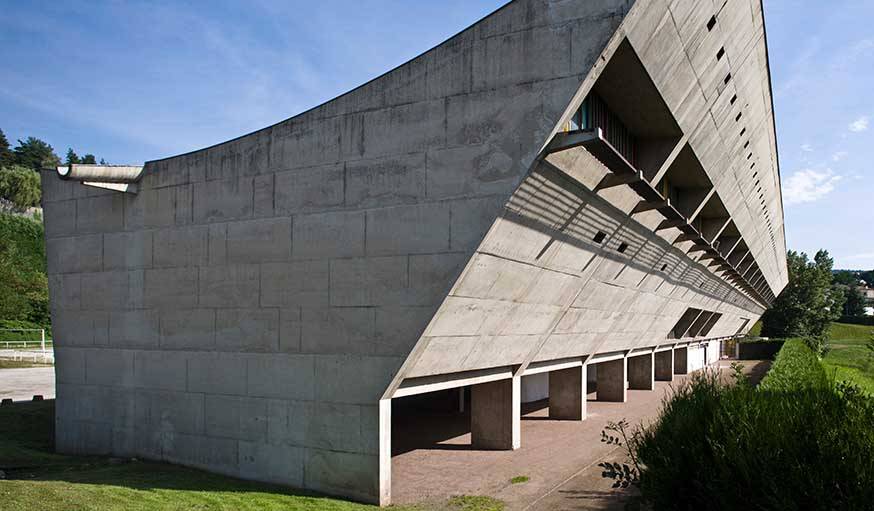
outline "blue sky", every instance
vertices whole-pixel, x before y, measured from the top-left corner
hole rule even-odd
[[[503,4],[499,1],[447,0],[433,1],[357,1],[301,2],[260,0],[243,2],[26,2],[0,0],[4,16],[0,16],[0,126],[12,142],[30,135],[45,139],[61,154],[72,146],[79,154],[90,152],[113,163],[136,163],[204,147],[271,124],[326,101],[402,63],[442,41]],[[874,3],[863,1],[810,2],[765,0],[785,207],[788,247],[810,253],[823,246],[835,257],[837,267],[874,269],[874,173],[870,168],[874,150],[874,27]]]

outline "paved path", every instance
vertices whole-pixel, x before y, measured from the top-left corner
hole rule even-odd
[[[424,501],[436,501],[458,494],[487,495],[506,501],[508,510],[554,510],[623,509],[628,493],[611,489],[611,482],[601,477],[602,470],[597,464],[603,461],[625,462],[624,451],[601,442],[601,433],[608,421],[625,419],[634,424],[653,420],[660,410],[662,399],[688,377],[676,376],[673,382],[656,382],[655,391],[629,390],[626,404],[594,401],[595,394],[589,395],[587,420],[581,422],[549,420],[545,402],[524,413],[521,425],[522,447],[515,451],[488,451],[471,449],[468,416],[458,414],[451,416],[434,414],[401,420],[393,426],[393,441],[416,436],[427,446],[399,446],[392,460],[392,491],[394,504],[408,504]],[[531,478],[527,483],[511,484],[510,478],[523,475]],[[728,376],[731,372],[728,362],[719,363],[721,375]],[[746,373],[756,365],[756,361],[744,361]],[[435,427],[444,433],[442,439]]]
[[[37,367],[35,368],[7,369],[0,369],[0,398],[11,398],[16,401],[23,400],[31,400],[33,395],[40,394],[46,399],[53,399],[55,395],[55,378],[54,367]]]

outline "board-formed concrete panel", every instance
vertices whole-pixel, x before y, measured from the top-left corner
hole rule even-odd
[[[345,95],[271,127],[207,149],[146,163],[135,194],[86,187],[43,172],[48,267],[58,380],[57,443],[59,451],[161,459],[236,476],[295,486],[382,504],[390,503],[391,399],[396,393],[474,384],[491,385],[506,395],[499,446],[518,447],[518,383],[527,368],[558,363],[569,398],[563,417],[584,417],[585,394],[579,383],[589,358],[605,354],[651,353],[645,373],[658,376],[715,360],[718,343],[660,351],[657,347],[730,337],[749,327],[786,283],[781,199],[761,6],[754,0],[727,3],[718,13],[709,2],[515,0],[436,48]],[[557,151],[576,109],[594,91],[601,91],[629,126],[648,132],[668,130],[664,138],[643,140],[640,176],[675,176],[697,159],[698,179],[712,186],[676,203],[693,215],[709,216],[705,232],[725,231],[704,248],[685,219],[665,219],[670,209],[653,198],[659,184],[620,172],[604,147],[573,143]],[[625,394],[625,358],[612,358],[598,376],[618,401]],[[689,308],[708,313],[695,332],[708,332],[696,338],[670,338]],[[729,59],[715,57],[721,47]]]

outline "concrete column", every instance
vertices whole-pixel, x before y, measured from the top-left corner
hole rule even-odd
[[[391,504],[391,399],[383,399],[379,401],[379,500],[378,504],[381,506],[387,506]]]
[[[586,416],[586,380],[584,372],[586,366],[582,366],[549,372],[549,418],[559,420],[584,420]]]
[[[597,364],[597,397],[598,401],[626,402],[627,397],[626,386],[627,375],[626,364],[626,358],[616,360],[603,362]]]
[[[688,374],[688,348],[684,347],[682,348],[676,348],[673,350],[674,356],[674,374]]]
[[[520,448],[520,432],[521,376],[471,386],[471,397],[470,401],[472,446],[481,449],[514,450]]]
[[[654,355],[654,374],[655,380],[662,381],[672,381],[674,372],[674,358],[673,349],[657,352]]]
[[[627,365],[629,388],[639,390],[654,390],[654,368],[653,353],[648,353],[627,358]]]

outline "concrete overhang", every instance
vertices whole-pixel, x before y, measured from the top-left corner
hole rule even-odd
[[[144,167],[140,166],[124,165],[71,164],[63,166],[58,166],[56,170],[61,180],[77,181],[87,186],[107,189],[124,193],[131,193],[136,194],[138,190],[137,184],[142,177]]]

